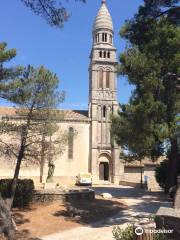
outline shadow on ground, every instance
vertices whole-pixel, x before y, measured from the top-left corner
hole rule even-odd
[[[101,193],[110,193],[113,197],[112,201],[110,200],[97,199],[89,203],[83,201],[66,203],[66,209],[63,211],[58,211],[53,215],[57,216],[64,216],[67,221],[74,221],[79,223],[83,225],[88,225],[96,228],[100,227],[104,227],[123,224],[128,222],[129,223],[136,221],[142,218],[148,218],[156,213],[160,206],[169,206],[172,204],[167,200],[167,196],[162,192],[145,192],[144,190],[135,188],[127,187],[112,187],[108,186],[102,187],[96,186],[98,187],[93,187],[97,195],[101,195]],[[129,205],[129,207],[126,206]]]
[[[26,224],[24,223],[29,223],[30,221],[30,220],[24,217],[23,213],[26,212],[36,209],[34,208],[27,207],[22,209],[20,210],[22,210],[22,214],[18,212],[19,210],[20,209],[15,209],[14,208],[13,213],[12,215],[15,222],[17,226],[17,228],[21,225]],[[34,238],[30,237],[30,231],[26,229],[22,229],[24,230],[19,231],[21,230],[16,231],[16,235],[15,233],[16,238],[14,239],[19,240],[42,240],[39,238],[34,237],[36,238]]]
[[[65,209],[54,213],[54,216],[58,217],[62,217],[63,216],[67,221],[71,221],[76,222],[82,225],[90,225],[94,222],[101,221],[106,218],[112,217],[114,215],[118,212],[124,210],[122,209],[126,209],[127,206],[120,201],[116,201],[115,199],[109,200],[105,200],[99,197],[95,199],[90,201],[86,200],[72,201],[66,202],[64,203],[65,207]]]

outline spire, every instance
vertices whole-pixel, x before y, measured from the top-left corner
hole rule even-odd
[[[113,31],[113,26],[112,19],[106,4],[106,0],[102,0],[102,4],[100,8],[96,18],[95,21],[93,31],[97,31],[99,29],[107,29]]]

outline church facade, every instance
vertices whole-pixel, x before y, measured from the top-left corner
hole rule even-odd
[[[60,136],[64,130],[73,136],[68,140],[63,152],[59,155],[54,156],[53,161],[55,165],[54,178],[54,182],[61,184],[74,184],[76,177],[79,173],[92,173],[93,183],[100,183],[109,182],[117,184],[128,184],[132,183],[136,185],[140,182],[142,170],[142,166],[131,166],[125,165],[120,158],[120,147],[115,144],[112,140],[110,128],[111,126],[111,116],[117,114],[118,109],[117,88],[117,77],[116,68],[117,64],[116,51],[113,42],[114,33],[112,19],[107,7],[105,0],[103,0],[95,20],[93,27],[93,40],[92,49],[90,54],[89,77],[89,106],[88,111],[74,110],[60,110],[63,114],[63,119],[59,121],[59,130],[54,134]],[[23,162],[21,167],[20,174],[20,178],[30,178],[34,180],[37,185],[40,182],[45,183],[48,175],[48,161],[38,164],[27,164]],[[5,156],[0,156],[0,178],[9,178],[13,176],[15,164],[15,161],[6,161]],[[0,118],[8,117],[14,121],[18,121],[14,108],[0,107]],[[149,175],[154,185],[154,166],[148,165],[147,172],[144,164],[144,175]]]
[[[61,155],[54,157],[55,168],[54,177],[57,182],[70,182],[74,181],[75,177],[78,173],[92,173],[93,180],[94,182],[103,181],[107,181],[119,183],[121,173],[123,173],[123,164],[120,163],[119,154],[119,148],[111,140],[110,127],[111,121],[110,119],[112,114],[116,114],[118,109],[117,90],[116,67],[117,63],[116,54],[116,49],[113,43],[113,34],[114,36],[112,19],[105,2],[103,0],[93,26],[93,43],[90,56],[89,75],[89,107],[88,111],[68,110],[63,110],[64,118],[59,123],[61,133],[63,130],[72,133],[76,132],[70,142],[67,142],[67,145]],[[39,177],[45,182],[46,180],[48,169],[48,163],[45,163],[44,166],[26,166],[24,163],[20,173],[21,177],[27,177],[32,178],[38,181]],[[13,168],[9,162],[3,161],[1,156],[1,161],[0,176],[5,177],[9,177],[13,175]],[[0,113],[1,117],[8,115],[13,119],[16,110],[0,107]],[[60,134],[58,131],[56,135]]]

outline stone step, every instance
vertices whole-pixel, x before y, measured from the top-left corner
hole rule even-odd
[[[93,183],[93,185],[112,185],[112,183],[108,181],[98,180],[94,180]]]

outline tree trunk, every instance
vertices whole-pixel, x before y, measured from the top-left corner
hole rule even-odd
[[[14,240],[15,238],[15,229],[12,219],[10,211],[9,206],[7,206],[6,201],[2,199],[1,194],[0,197],[0,234],[4,234],[5,237],[9,240]]]
[[[21,145],[19,153],[17,160],[16,166],[13,179],[11,187],[11,193],[9,201],[9,207],[11,210],[11,206],[12,207],[15,194],[17,185],[18,177],[19,177],[19,173],[21,165],[22,160],[24,156],[24,154],[25,146],[23,145]]]
[[[41,156],[40,171],[40,181],[42,184],[44,172],[45,156],[45,135],[44,133],[42,137],[41,148]]]
[[[177,184],[178,167],[178,161],[180,161],[180,157],[178,153],[178,146],[177,139],[175,138],[173,139],[171,139],[171,151],[169,157],[168,169],[168,173],[166,177],[166,181],[165,192],[168,193],[170,188],[175,185]]]

